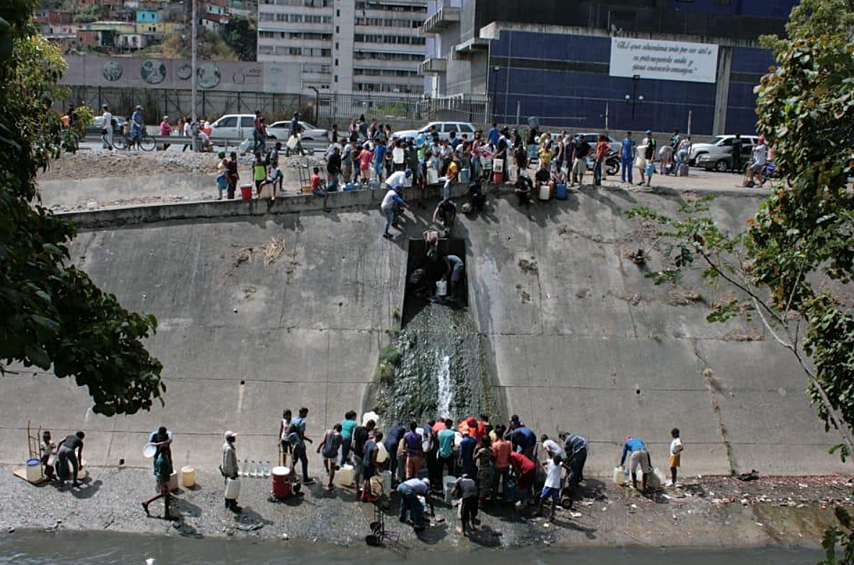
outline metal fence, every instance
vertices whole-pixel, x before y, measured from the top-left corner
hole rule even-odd
[[[109,104],[112,114],[128,117],[132,114],[136,105],[143,105],[146,123],[158,123],[165,114],[173,120],[191,115],[191,91],[187,89],[182,90],[123,87],[71,86],[71,103],[76,105],[87,104],[98,114],[102,104]],[[294,112],[300,111],[308,121],[315,118],[314,106],[316,99],[312,96],[296,94],[283,94],[256,92],[232,92],[199,90],[197,101],[197,115],[212,122],[223,114],[238,113],[253,113],[257,110],[261,111],[268,124],[281,120],[289,120]]]
[[[419,95],[396,93],[352,92],[354,93],[319,93],[316,98],[318,127],[329,127],[333,124],[338,124],[339,128],[346,128],[351,120],[363,115],[368,121],[376,119],[382,123],[420,125],[430,121],[463,121],[478,124],[488,123],[490,106],[488,97],[465,95],[433,99]]]

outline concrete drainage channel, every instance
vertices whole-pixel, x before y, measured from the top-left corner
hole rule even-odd
[[[402,328],[389,347],[382,351],[376,377],[376,404],[386,426],[394,422],[405,423],[412,419],[422,422],[430,418],[449,417],[455,420],[480,413],[495,414],[499,405],[492,396],[487,339],[478,329],[468,309],[468,289],[464,278],[454,300],[435,300],[424,296],[410,279],[417,268],[425,268],[426,278],[420,289],[435,288],[434,281],[441,276],[445,266],[441,258],[451,253],[465,259],[465,243],[461,240],[441,239],[439,245],[438,261],[427,258],[423,241],[410,239],[407,272],[407,283],[401,318]]]

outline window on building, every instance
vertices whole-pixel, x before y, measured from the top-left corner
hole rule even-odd
[[[731,0],[715,0],[715,5],[718,5],[727,6],[731,5]]]

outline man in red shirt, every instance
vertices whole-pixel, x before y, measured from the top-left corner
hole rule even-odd
[[[510,464],[517,478],[517,483],[519,491],[520,499],[517,505],[521,507],[532,500],[531,489],[533,485],[536,473],[536,464],[521,453],[515,452],[511,452],[510,457]]]

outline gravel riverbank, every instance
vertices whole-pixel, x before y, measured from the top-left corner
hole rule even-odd
[[[469,540],[457,533],[458,522],[452,509],[438,504],[437,519],[419,536],[396,519],[397,499],[386,512],[386,524],[404,546],[417,547],[422,545],[467,548],[479,546],[506,547],[549,545],[583,546],[638,545],[677,547],[742,547],[780,544],[816,546],[824,529],[834,523],[833,505],[853,505],[852,484],[841,477],[807,477],[765,478],[745,483],[729,477],[705,477],[688,481],[684,488],[667,490],[645,496],[603,480],[589,479],[575,511],[560,510],[554,524],[508,507],[482,509],[480,530]],[[336,544],[363,544],[373,518],[374,506],[357,502],[353,491],[341,488],[330,494],[317,483],[306,488],[304,494],[279,503],[270,500],[270,479],[245,479],[240,500],[244,513],[235,516],[223,507],[221,478],[218,473],[197,472],[197,487],[178,491],[173,507],[179,520],[172,523],[153,517],[146,517],[139,503],[153,494],[154,480],[148,469],[120,468],[93,468],[87,484],[79,489],[49,485],[35,487],[12,475],[12,467],[5,466],[0,473],[0,532],[28,529],[45,530],[101,530],[171,536],[210,537],[236,537],[320,541]],[[153,515],[162,515],[162,506],[156,501],[151,509]]]

